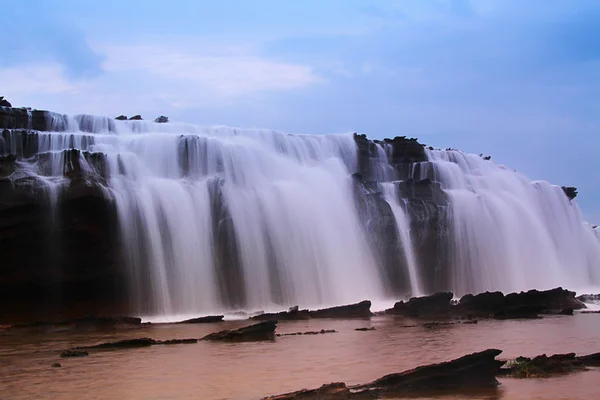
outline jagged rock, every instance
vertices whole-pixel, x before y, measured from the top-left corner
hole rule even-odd
[[[118,115],[120,116],[115,117],[115,120],[118,120],[123,121],[128,119],[127,116],[123,115]]]
[[[12,105],[9,101],[4,98],[4,96],[0,96],[0,107],[12,107]]]
[[[192,324],[207,323],[211,323],[222,322],[224,317],[223,315],[216,315],[212,316],[207,316],[190,319],[179,322],[177,323],[184,324]]]
[[[136,115],[131,117],[130,116],[129,120],[142,120],[144,119],[140,116],[142,115]]]
[[[569,199],[569,200],[573,200],[578,194],[577,188],[575,187],[568,187],[562,186],[562,188],[565,194]]]
[[[361,328],[355,328],[355,331],[372,331],[377,329],[374,327],[363,327]]]
[[[450,314],[451,301],[453,297],[453,293],[449,292],[441,292],[430,296],[416,297],[411,298],[408,302],[401,301],[396,303],[392,309],[386,310],[386,314],[407,316],[412,317],[435,316],[446,316]]]
[[[70,350],[65,350],[61,352],[60,357],[64,358],[73,357],[83,357],[88,356],[88,352],[86,351],[74,349],[68,349]]]
[[[577,296],[576,299],[582,302],[587,303],[599,302],[600,300],[600,294],[582,294],[584,295]]]
[[[400,373],[387,375],[370,383],[348,387],[343,383],[333,383],[324,385],[317,389],[300,391],[264,398],[264,400],[322,400],[375,399],[416,395],[420,393],[429,393],[437,391],[461,390],[498,387],[496,376],[505,362],[495,359],[502,351],[494,349],[489,349],[484,351],[467,355],[451,361],[423,366]]]
[[[312,318],[367,318],[373,315],[370,310],[371,304],[370,300],[365,300],[358,303],[316,310],[299,310],[298,306],[291,307],[287,312],[269,313],[262,314],[251,317],[251,319],[260,320],[304,320]]]
[[[266,321],[234,330],[225,330],[207,335],[200,340],[223,341],[250,341],[273,340],[275,336],[275,330],[277,325],[277,321]]]
[[[159,123],[167,123],[169,120],[169,118],[165,116],[158,116],[154,121],[154,122]]]

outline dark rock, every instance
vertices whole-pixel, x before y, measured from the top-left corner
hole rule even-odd
[[[62,352],[61,351],[60,357],[64,358],[73,357],[83,357],[88,356],[88,352],[86,351],[74,349],[69,349]]]
[[[0,107],[12,107],[12,104],[3,97],[5,96],[0,96]]]
[[[251,319],[260,320],[271,320],[275,319],[280,320],[304,320],[312,318],[368,318],[373,315],[370,310],[371,304],[370,300],[365,300],[358,303],[317,310],[299,310],[298,306],[291,307],[288,312],[270,313],[261,314],[251,317]]]
[[[192,324],[207,323],[211,323],[222,322],[224,317],[223,315],[216,315],[214,316],[207,316],[190,319],[179,322],[181,324]]]
[[[562,188],[565,194],[569,199],[569,200],[573,200],[578,194],[577,188],[575,187],[568,187],[562,186]]]
[[[146,347],[161,343],[149,338],[145,338],[126,339],[119,341],[102,343],[97,345],[78,347],[75,349],[118,349],[133,348]]]
[[[374,327],[364,327],[362,328],[355,328],[355,331],[369,331],[376,330],[376,328]]]
[[[142,115],[136,115],[131,117],[130,116],[129,120],[142,120],[144,119],[140,116]]]
[[[573,353],[567,354],[556,354],[549,357],[544,354],[534,358],[520,357],[507,365],[507,368],[501,369],[501,374],[517,378],[530,378],[547,377],[552,375],[569,373],[586,369],[583,361]]]
[[[286,336],[310,335],[314,335],[332,333],[336,333],[339,331],[333,330],[327,330],[323,329],[319,331],[295,332],[293,333],[276,334],[277,337]]]
[[[225,341],[250,341],[273,340],[275,336],[275,330],[277,325],[277,321],[266,321],[234,330],[225,330],[207,335],[200,340]]]
[[[407,302],[402,301],[395,303],[394,308],[386,310],[386,314],[397,315],[401,315],[411,317],[436,316],[448,316],[450,313],[451,301],[453,297],[453,293],[449,292],[441,292],[430,296],[418,297],[413,297]]]
[[[128,119],[127,116],[123,115],[122,115],[115,117],[115,120],[118,120],[123,121]]]
[[[317,389],[309,390],[302,390],[277,396],[266,397],[265,400],[335,400],[395,398],[399,396],[406,396],[417,395],[421,393],[442,392],[449,390],[464,390],[488,388],[496,388],[499,384],[496,377],[505,361],[495,360],[502,350],[489,349],[484,351],[467,355],[451,361],[423,366],[400,373],[387,375],[370,383],[348,387],[343,383],[333,383],[324,385]]]
[[[581,311],[581,314],[600,314],[600,310],[593,311],[589,311],[589,310],[587,311]]]
[[[159,345],[165,345],[186,344],[193,344],[198,342],[198,339],[192,338],[188,339],[174,339],[162,341],[156,341],[152,344]]]
[[[460,322],[429,322],[431,323],[427,323],[423,324],[423,327],[428,328],[435,328],[452,325],[460,324]]]
[[[367,318],[373,315],[370,310],[371,304],[370,300],[365,300],[358,303],[328,308],[309,312],[311,318]]]
[[[158,116],[154,121],[154,122],[159,123],[167,123],[169,120],[169,118],[165,116]]]
[[[586,366],[590,366],[599,367],[600,365],[600,353],[595,353],[587,355],[578,357],[577,356],[577,360]]]
[[[53,368],[59,368],[63,366],[59,363],[54,363],[50,366]]]
[[[318,389],[308,390],[304,389],[299,391],[280,395],[266,397],[262,400],[346,400],[350,399],[350,391],[344,383],[331,383],[329,384],[325,384]]]
[[[561,315],[573,315],[574,313],[574,312],[573,308],[569,308],[561,310],[560,310],[558,314]]]

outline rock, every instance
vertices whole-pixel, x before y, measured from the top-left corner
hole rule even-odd
[[[320,331],[314,331],[300,332],[288,333],[280,334],[276,334],[277,337],[286,336],[310,335],[314,335],[332,333],[336,333],[339,331],[333,330],[327,330],[323,329]]]
[[[345,383],[335,383],[325,384],[318,389],[306,390],[306,389],[281,395],[265,397],[263,400],[346,400],[350,399],[350,391]]]
[[[496,319],[504,320],[507,319],[535,319],[540,318],[539,315],[542,309],[538,306],[525,306],[523,307],[507,308],[502,310],[495,313],[493,317]]]
[[[114,342],[110,342],[102,343],[97,345],[78,347],[75,349],[116,349],[133,348],[146,347],[161,343],[149,338],[144,338],[127,339]]]
[[[586,366],[590,366],[599,367],[600,365],[600,353],[595,353],[587,355],[578,357],[577,356],[577,360]]]
[[[578,296],[577,295],[576,299],[582,302],[587,303],[599,302],[600,300],[600,294],[586,294]]]
[[[53,368],[59,368],[63,366],[59,363],[54,363],[50,366]]]
[[[369,331],[376,330],[376,328],[374,327],[364,327],[362,328],[355,328],[355,331]]]
[[[451,301],[453,297],[453,293],[449,292],[441,292],[430,296],[416,297],[411,298],[408,302],[401,301],[396,303],[392,309],[386,310],[386,314],[397,315],[401,315],[409,317],[438,316],[448,316],[450,313]]]
[[[193,344],[198,342],[198,339],[192,338],[188,339],[174,339],[162,341],[156,341],[152,344],[157,345],[165,345],[186,344]]]
[[[60,357],[64,358],[73,357],[83,357],[88,356],[88,352],[86,351],[75,349],[69,349],[62,352],[61,351]]]
[[[332,383],[324,385],[317,389],[300,391],[263,398],[267,400],[334,400],[396,398],[400,396],[409,396],[438,391],[478,389],[483,388],[495,388],[499,384],[496,377],[505,361],[495,360],[502,350],[491,349],[467,355],[451,361],[423,366],[403,372],[387,375],[370,383],[348,387],[345,383]]]
[[[223,341],[250,341],[273,340],[275,336],[275,330],[277,325],[277,321],[266,321],[234,330],[225,330],[207,335],[200,340]]]
[[[12,107],[12,104],[5,99],[4,96],[0,96],[0,107]]]
[[[573,200],[578,194],[577,188],[575,187],[568,187],[562,186],[562,188],[565,194],[569,199],[569,200]]]
[[[581,311],[581,314],[600,314],[600,310],[593,311],[589,311],[589,310],[587,311]]]
[[[530,378],[547,377],[553,375],[585,370],[586,368],[584,364],[580,358],[576,357],[575,353],[567,354],[556,354],[549,357],[544,354],[534,358],[520,357],[507,364],[507,368],[502,369],[501,374],[517,378]]]
[[[154,120],[154,122],[159,123],[167,123],[169,120],[169,118],[165,116],[160,116]]]
[[[427,323],[423,324],[423,327],[428,328],[436,328],[444,326],[460,324],[460,322],[429,322],[431,323]]]
[[[127,116],[123,115],[118,115],[120,116],[115,117],[115,121],[116,120],[124,121],[128,119]]]
[[[561,315],[570,315],[570,316],[574,315],[574,311],[573,308],[568,308],[566,309],[560,310],[558,314]]]
[[[144,119],[140,116],[142,115],[136,115],[131,117],[130,116],[129,120],[142,120]]]
[[[287,312],[269,313],[262,314],[251,317],[251,319],[260,320],[304,320],[314,318],[368,318],[373,315],[370,310],[371,304],[370,300],[365,300],[358,303],[316,310],[299,310],[298,306],[291,307]]]
[[[192,324],[207,323],[211,323],[222,322],[224,317],[223,315],[217,315],[213,316],[207,316],[190,319],[179,322],[177,323],[182,324]]]
[[[328,308],[309,312],[310,318],[367,318],[373,316],[370,310],[371,304],[370,300],[365,300],[358,303]]]

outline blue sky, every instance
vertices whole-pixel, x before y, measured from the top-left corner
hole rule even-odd
[[[535,178],[580,188],[579,204],[590,221],[600,223],[600,56],[600,0],[281,0],[163,1],[0,0],[4,37],[0,44],[0,93],[16,104],[68,113],[91,113],[104,115],[137,114],[150,118],[163,114],[187,122],[270,128],[296,133],[364,132],[374,139],[402,135],[418,137],[423,143],[492,155],[493,159]]]

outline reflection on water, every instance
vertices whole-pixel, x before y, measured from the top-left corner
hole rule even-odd
[[[375,317],[370,320],[320,320],[279,322],[278,333],[326,329],[336,329],[340,333],[320,335],[279,337],[274,342],[242,343],[237,344],[205,342],[190,345],[154,346],[149,348],[105,351],[91,351],[89,358],[59,359],[59,351],[71,347],[144,336],[162,340],[177,338],[198,338],[215,331],[247,325],[249,321],[235,321],[205,325],[153,325],[135,329],[107,332],[60,332],[41,334],[4,333],[0,338],[0,399],[23,399],[38,398],[69,399],[81,397],[99,399],[256,399],[262,396],[318,386],[324,383],[342,381],[348,384],[365,383],[389,373],[398,372],[420,365],[448,360],[488,348],[504,349],[501,358],[570,352],[585,354],[600,351],[600,315],[577,315],[572,317],[560,316],[524,321],[481,321],[475,325],[452,325],[426,329],[420,322],[404,318]],[[596,384],[600,376],[600,369],[557,378],[526,380],[502,379],[503,384],[497,391],[443,396],[444,399],[480,398],[487,399],[595,399],[600,392]],[[376,326],[376,331],[358,332],[354,328]],[[60,362],[63,368],[50,368],[53,362]]]

